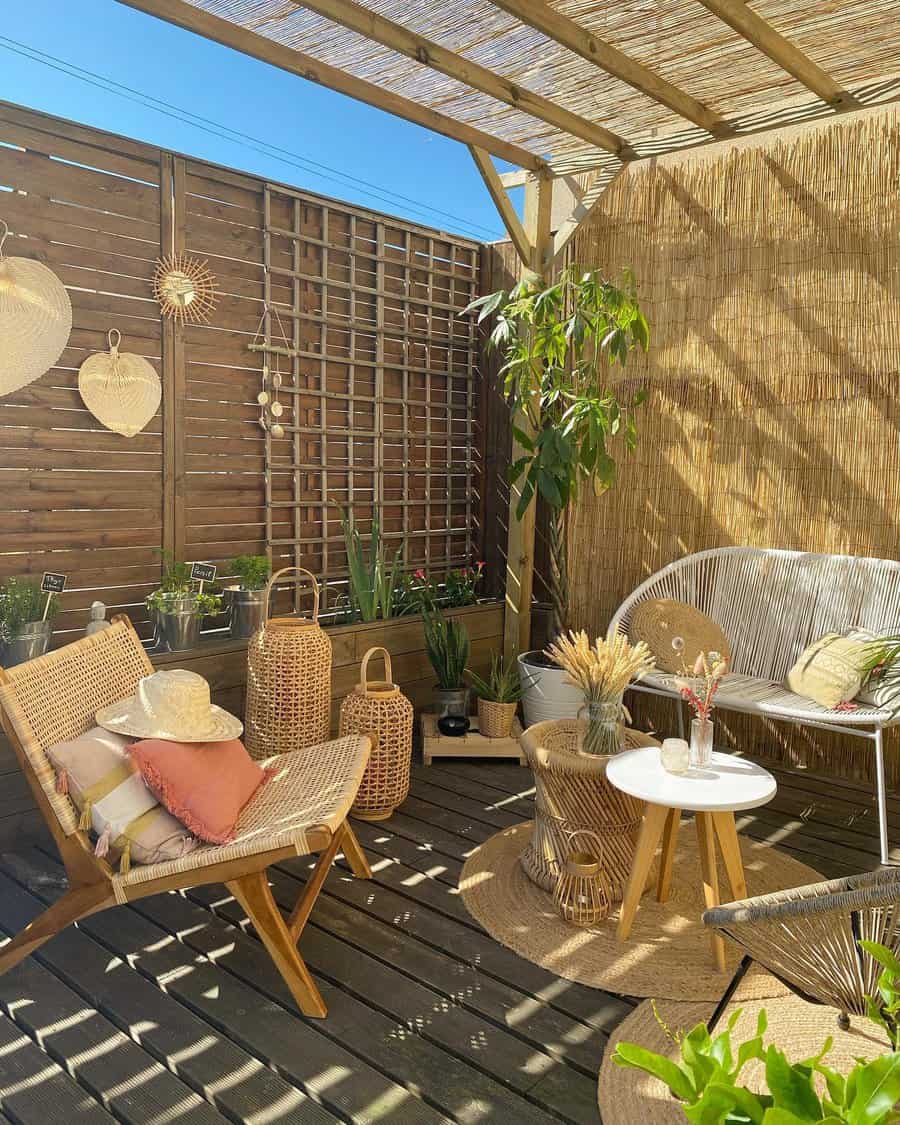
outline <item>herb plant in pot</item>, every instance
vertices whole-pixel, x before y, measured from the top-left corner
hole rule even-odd
[[[518,495],[515,517],[521,520],[539,495],[549,510],[551,640],[569,627],[568,540],[569,514],[581,487],[588,484],[598,497],[613,485],[617,466],[611,452],[620,440],[629,452],[636,444],[635,410],[645,398],[641,391],[621,402],[609,374],[613,363],[624,365],[635,346],[645,351],[649,345],[649,326],[638,302],[634,277],[626,270],[619,285],[605,279],[600,272],[571,265],[551,284],[531,275],[508,292],[501,290],[474,301],[468,310],[478,310],[479,324],[494,316],[489,344],[503,354],[503,392],[510,406],[516,447],[508,478]],[[580,692],[563,682],[565,673],[538,651],[519,656],[526,725],[545,719],[573,717],[581,705]]]
[[[501,653],[495,653],[492,657],[490,671],[486,680],[469,668],[466,673],[476,693],[480,734],[490,738],[510,738],[521,691],[521,687],[517,663],[504,663]]]
[[[52,630],[52,619],[58,611],[58,600],[55,594],[49,595],[41,590],[38,583],[23,581],[13,577],[0,586],[0,666],[11,667],[44,654],[49,646]]]
[[[156,643],[170,651],[184,651],[196,647],[199,642],[202,618],[221,612],[222,600],[220,595],[198,591],[191,577],[191,564],[183,562],[176,562],[170,553],[163,552],[163,572],[159,588],[147,597],[146,602],[153,621]]]
[[[236,639],[249,639],[261,627],[266,588],[271,570],[269,559],[264,555],[254,556],[241,555],[233,559],[230,568],[239,580],[237,584],[226,586],[224,592],[229,615],[229,634]]]
[[[468,728],[469,702],[470,689],[463,678],[470,653],[469,637],[464,625],[457,620],[444,618],[438,609],[423,613],[423,623],[426,652],[437,677],[437,683],[433,691],[433,700],[439,727],[444,734],[464,734]]]

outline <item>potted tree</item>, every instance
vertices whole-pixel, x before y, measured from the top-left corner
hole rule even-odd
[[[11,667],[44,654],[49,646],[52,630],[52,619],[58,611],[58,600],[55,594],[46,594],[37,583],[25,581],[12,577],[0,586],[0,666]]]
[[[191,579],[191,564],[175,561],[171,553],[163,552],[163,572],[159,588],[147,597],[146,602],[154,624],[156,642],[170,651],[184,651],[196,647],[199,641],[202,618],[221,612],[222,596],[206,592],[200,593]]]
[[[433,700],[438,721],[448,717],[460,720],[460,733],[464,733],[468,726],[469,702],[469,688],[464,679],[464,675],[470,652],[470,643],[466,627],[458,620],[444,618],[437,609],[423,613],[424,636],[426,651],[438,681],[433,690]]]
[[[489,738],[509,738],[522,692],[518,667],[516,662],[505,663],[500,653],[493,653],[490,671],[485,679],[469,668],[465,671],[476,693],[479,724],[479,732]]]
[[[635,410],[645,398],[642,391],[621,402],[608,378],[612,363],[624,365],[635,346],[645,351],[649,345],[649,326],[638,302],[634,277],[626,270],[619,285],[605,279],[600,272],[571,265],[551,284],[531,275],[508,292],[501,290],[473,301],[468,310],[478,310],[478,323],[496,317],[488,344],[503,354],[503,389],[512,414],[517,455],[509,471],[510,482],[520,488],[515,516],[520,520],[538,496],[549,508],[551,639],[562,633],[569,625],[567,536],[569,512],[581,486],[588,485],[599,496],[613,484],[617,467],[610,450],[620,441],[630,452],[636,441]],[[519,656],[526,723],[574,715],[582,702],[578,690],[562,682],[565,674],[539,651]]]
[[[237,584],[226,586],[224,592],[228,610],[230,635],[236,639],[248,639],[261,627],[265,589],[269,579],[271,568],[268,558],[263,555],[255,556],[241,555],[231,561],[230,567],[239,580]]]

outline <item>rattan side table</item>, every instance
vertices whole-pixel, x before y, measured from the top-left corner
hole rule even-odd
[[[536,794],[534,827],[531,840],[522,853],[521,862],[530,879],[545,890],[553,891],[571,846],[569,840],[572,832],[588,829],[602,839],[604,865],[609,876],[615,901],[620,901],[630,874],[643,814],[643,802],[627,795],[610,784],[605,776],[609,757],[588,755],[579,752],[587,722],[572,719],[547,721],[532,725],[522,734],[521,745],[534,776]],[[660,744],[650,736],[627,728],[624,742],[628,749]]]

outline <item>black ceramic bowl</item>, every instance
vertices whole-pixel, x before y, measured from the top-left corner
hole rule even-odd
[[[441,734],[451,737],[460,737],[466,734],[469,729],[469,719],[464,717],[451,715],[446,715],[437,720],[437,727]]]

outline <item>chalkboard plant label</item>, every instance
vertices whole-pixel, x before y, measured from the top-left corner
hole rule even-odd
[[[191,569],[191,578],[196,581],[205,582],[211,582],[215,580],[217,572],[216,566],[205,562],[193,562]]]
[[[40,589],[44,592],[51,593],[62,593],[65,589],[67,581],[67,575],[58,573],[49,572],[45,572],[42,577]]]

